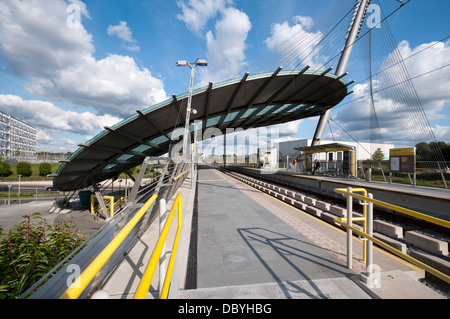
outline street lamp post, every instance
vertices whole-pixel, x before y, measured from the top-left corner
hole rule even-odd
[[[18,175],[19,178],[18,191],[19,205],[21,203],[20,196],[20,190],[21,176],[23,175]]]
[[[196,110],[192,110],[191,106],[192,100],[192,95],[194,75],[194,71],[197,66],[207,66],[207,61],[203,59],[198,59],[192,64],[187,61],[177,61],[176,64],[178,66],[187,66],[191,69],[190,76],[190,82],[188,100],[186,115],[185,127],[183,139],[183,156],[186,161],[190,160],[189,159],[188,153],[188,144],[187,146],[189,131],[189,126],[190,116],[191,112],[195,114],[198,112]],[[194,179],[194,161],[195,160],[191,159],[192,164],[191,169],[191,186],[193,189]]]
[[[10,182],[8,185],[8,205],[10,205],[10,194],[12,185]]]

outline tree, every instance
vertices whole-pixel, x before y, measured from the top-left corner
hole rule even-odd
[[[372,160],[379,161],[385,160],[384,159],[384,154],[382,150],[380,149],[382,148],[377,148],[377,150],[373,153],[372,158]]]
[[[52,173],[51,168],[51,164],[49,163],[41,163],[39,166],[39,175],[41,176],[45,176]]]
[[[441,153],[445,161],[450,161],[450,145],[442,141],[437,142],[430,142],[429,144],[425,142],[421,142],[416,145],[416,152],[418,161],[436,161],[441,159]]]
[[[19,162],[16,167],[17,173],[19,175],[21,175],[25,177],[28,177],[32,175],[32,171],[31,164],[27,162]]]
[[[432,158],[432,151],[429,145],[425,142],[421,142],[417,144],[416,143],[416,148],[417,160],[420,161],[430,161]]]
[[[9,163],[3,161],[3,157],[0,157],[0,176],[5,177],[10,176],[12,173],[12,171]]]

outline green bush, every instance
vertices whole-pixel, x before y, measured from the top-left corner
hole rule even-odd
[[[41,176],[45,176],[52,173],[51,164],[49,163],[41,163],[39,166],[39,175]]]
[[[17,173],[19,175],[23,175],[21,176],[28,177],[32,175],[32,173],[31,164],[27,162],[19,162],[16,167]]]
[[[0,158],[0,176],[5,177],[10,176],[12,173],[11,167],[9,163],[3,162],[2,158]]]
[[[84,242],[87,237],[78,232],[73,231],[76,226],[72,220],[49,225],[45,219],[41,217],[39,213],[24,215],[25,220],[21,224],[10,230],[8,234],[0,234],[0,299],[16,299],[21,295],[62,260],[67,256],[77,247]]]

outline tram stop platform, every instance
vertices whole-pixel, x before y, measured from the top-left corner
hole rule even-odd
[[[423,270],[375,247],[373,259],[379,271],[380,282],[373,287],[362,282],[359,275],[365,271],[365,264],[360,262],[363,243],[355,237],[353,245],[353,269],[346,269],[346,233],[296,208],[247,185],[214,168],[199,166],[196,186],[191,190],[191,182],[188,178],[179,189],[183,197],[183,225],[168,298],[183,299],[378,299],[447,299],[443,295],[417,280],[424,277]],[[158,237],[158,225],[152,225],[121,264],[104,287],[112,299],[123,299],[132,298]],[[159,281],[157,269],[147,298],[158,298],[157,292]],[[168,250],[173,246],[169,240],[166,245]],[[169,201],[166,209],[172,207]],[[173,223],[178,223],[175,216]]]

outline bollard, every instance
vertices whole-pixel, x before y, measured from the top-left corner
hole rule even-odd
[[[159,263],[159,295],[161,299],[161,296],[163,285],[165,279],[167,266],[166,257],[166,246],[164,243],[164,245],[161,252]],[[162,231],[166,222],[166,200],[161,198],[160,203],[159,228],[159,233],[160,235]]]
[[[367,240],[367,253],[366,268],[366,272],[369,271],[368,275],[370,276],[372,271],[373,271],[372,267],[373,261],[373,243],[371,240]],[[373,203],[369,201],[368,205],[367,214],[367,235],[371,236],[372,238],[373,234]],[[373,199],[373,194],[369,193],[367,197],[371,199]]]
[[[352,269],[352,230],[348,228],[347,231],[347,265],[348,269]],[[353,197],[349,195],[347,197],[347,224],[352,227],[352,210],[353,210],[352,206],[353,202],[352,203]],[[348,187],[347,190],[350,193],[352,193],[352,187]]]

